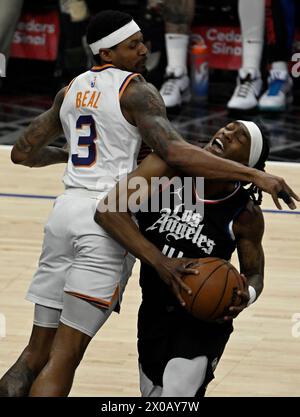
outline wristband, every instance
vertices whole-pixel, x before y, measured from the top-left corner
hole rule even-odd
[[[255,288],[251,286],[248,286],[249,296],[249,300],[247,304],[247,307],[251,305],[256,299],[257,296]]]

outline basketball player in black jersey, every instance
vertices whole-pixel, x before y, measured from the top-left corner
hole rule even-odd
[[[177,201],[184,202],[185,187],[173,190],[171,194],[177,195],[177,199],[170,200],[170,205],[154,212],[137,211],[139,230],[131,217],[130,212],[120,212],[105,211],[101,202],[95,216],[95,220],[126,248],[141,260],[140,283],[143,297],[138,316],[138,344],[141,391],[143,396],[168,397],[184,397],[203,396],[207,385],[213,378],[213,372],[222,354],[233,328],[231,320],[259,296],[263,288],[264,255],[261,241],[264,230],[263,216],[260,208],[261,194],[257,195],[253,186],[246,190],[241,183],[205,180],[204,207],[204,218],[196,212],[191,213]],[[168,286],[170,274],[179,276],[182,271],[177,268],[175,257],[199,258],[210,256],[228,260],[237,248],[241,272],[244,276],[245,290],[239,292],[241,303],[238,307],[230,307],[226,317],[216,323],[199,321],[184,309],[178,289],[173,288],[173,293]],[[217,132],[206,147],[209,152],[263,170],[268,154],[268,145],[255,123],[238,121],[229,124]],[[170,179],[177,174],[154,153],[146,158],[127,180],[143,177],[149,186],[153,177],[166,177]],[[116,198],[113,192],[107,196],[119,202],[125,189],[128,193],[127,202],[134,191],[126,186],[117,188]],[[152,192],[149,187],[140,193],[147,196]]]

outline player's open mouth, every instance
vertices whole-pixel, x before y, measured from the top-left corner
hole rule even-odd
[[[224,146],[222,142],[219,138],[215,138],[212,142],[212,147],[216,153],[220,153],[220,154],[224,152]]]

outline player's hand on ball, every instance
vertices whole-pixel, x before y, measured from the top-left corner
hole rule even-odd
[[[250,298],[248,288],[248,282],[246,277],[242,274],[240,274],[244,282],[244,290],[238,290],[237,294],[241,300],[239,305],[237,306],[230,306],[226,315],[223,319],[224,321],[228,321],[233,319],[237,317],[247,306]]]
[[[178,299],[181,305],[184,306],[186,304],[181,295],[180,290],[183,290],[189,294],[192,294],[192,290],[185,284],[182,279],[184,275],[199,274],[199,271],[195,268],[199,265],[195,259],[185,258],[170,258],[163,256],[159,261],[155,267],[158,273],[165,283],[170,286],[173,292]]]

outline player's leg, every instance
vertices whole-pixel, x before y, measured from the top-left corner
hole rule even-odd
[[[65,226],[69,224],[68,219],[64,216],[67,211],[65,205],[65,196],[60,196],[55,201],[54,208],[44,229],[44,238],[42,251],[39,262],[39,266],[30,285],[26,298],[35,304],[34,319],[32,333],[28,344],[16,362],[9,370],[1,380],[1,389],[2,395],[17,396],[23,396],[27,395],[33,381],[47,361],[55,333],[58,326],[63,304],[63,290],[65,283],[65,278],[72,264],[72,237],[66,230]]]
[[[58,328],[49,354],[49,358],[46,364],[34,382],[30,391],[29,396],[38,397],[62,397],[68,395],[72,386],[75,372],[83,357],[87,347],[92,338],[107,319],[111,313],[117,301],[111,305],[109,309],[103,309],[96,306],[87,301],[65,293],[64,300],[64,306],[61,317],[61,321]]]
[[[206,356],[199,356],[193,359],[177,358],[172,358],[167,364],[163,376],[163,387],[161,397],[194,397],[199,388],[203,385],[206,375],[208,360]]]
[[[24,0],[5,0],[1,2],[0,25],[0,50],[5,56],[7,60],[8,60],[11,43],[13,39],[15,28],[20,16],[22,9]],[[1,76],[4,77],[3,73]]]
[[[58,325],[61,311],[56,309],[49,308],[39,305],[35,305],[34,322],[29,342],[18,359],[10,368],[0,380],[0,396],[11,397],[22,397],[27,396],[32,385],[35,379],[47,361],[52,344]]]
[[[189,78],[187,74],[187,62],[190,28],[194,15],[195,4],[194,0],[164,0],[165,39],[166,45],[167,62],[166,73],[166,81],[161,88],[160,92],[167,108],[171,108],[176,106],[180,106],[184,101],[188,101],[190,97],[189,86]]]
[[[207,378],[207,374],[208,358],[205,356],[200,356],[192,359],[178,358],[172,359],[167,363],[162,376],[162,382],[161,386],[157,381],[155,383],[155,378],[151,379],[151,375],[147,376],[143,369],[141,364],[139,364],[140,386],[140,390],[143,397],[194,397],[199,390],[199,388],[203,386]]]
[[[60,320],[60,324],[56,333],[50,353],[49,360],[35,381],[30,392],[30,396],[67,396],[71,389],[75,372],[82,359],[89,342],[106,321],[119,302],[121,294],[131,273],[133,258],[129,256],[124,257],[124,249],[108,236],[97,235],[101,229],[96,223],[92,223],[92,216],[86,219],[84,227],[90,233],[86,235],[78,235],[76,246],[76,256],[66,281],[63,303],[63,309]],[[63,376],[60,370],[64,369]]]
[[[247,0],[239,0],[239,15],[241,27],[242,41],[243,50],[242,57],[242,67],[239,71],[237,81],[237,85],[231,98],[227,105],[230,110],[250,110],[256,108],[262,87],[262,82],[260,68],[264,39],[265,0],[253,0],[250,2]]]
[[[266,19],[268,47],[268,60],[271,65],[267,89],[261,97],[259,101],[259,109],[266,111],[281,111],[286,109],[288,105],[293,101],[293,82],[289,72],[288,63],[292,54],[292,50],[295,30],[295,0],[267,0],[267,14]]]
[[[63,307],[59,326],[53,342],[48,361],[35,381],[30,392],[30,396],[67,396],[71,388],[75,372],[91,339],[105,322],[119,301],[120,289],[130,274],[133,263],[125,254],[125,250],[94,222],[94,215],[98,200],[88,194],[78,194],[71,189],[63,198],[63,206],[72,222],[66,220],[70,227],[61,239],[68,239],[72,241],[72,265],[68,270],[65,277],[65,284],[63,290]],[[60,230],[55,232],[60,237]],[[60,370],[64,369],[63,376]]]
[[[158,385],[155,385],[153,382],[144,372],[141,364],[139,364],[139,368],[140,386],[140,390],[142,397],[160,397],[162,392],[162,386]]]
[[[157,302],[155,312],[152,303],[147,302],[145,297],[140,307],[138,315],[138,345],[140,380],[140,387],[142,396],[157,397],[197,397],[204,396],[208,384],[214,377],[214,371],[222,355],[233,329],[231,322],[221,324],[204,322],[194,318],[181,307],[172,304],[172,299],[165,294],[165,302],[161,305]]]

